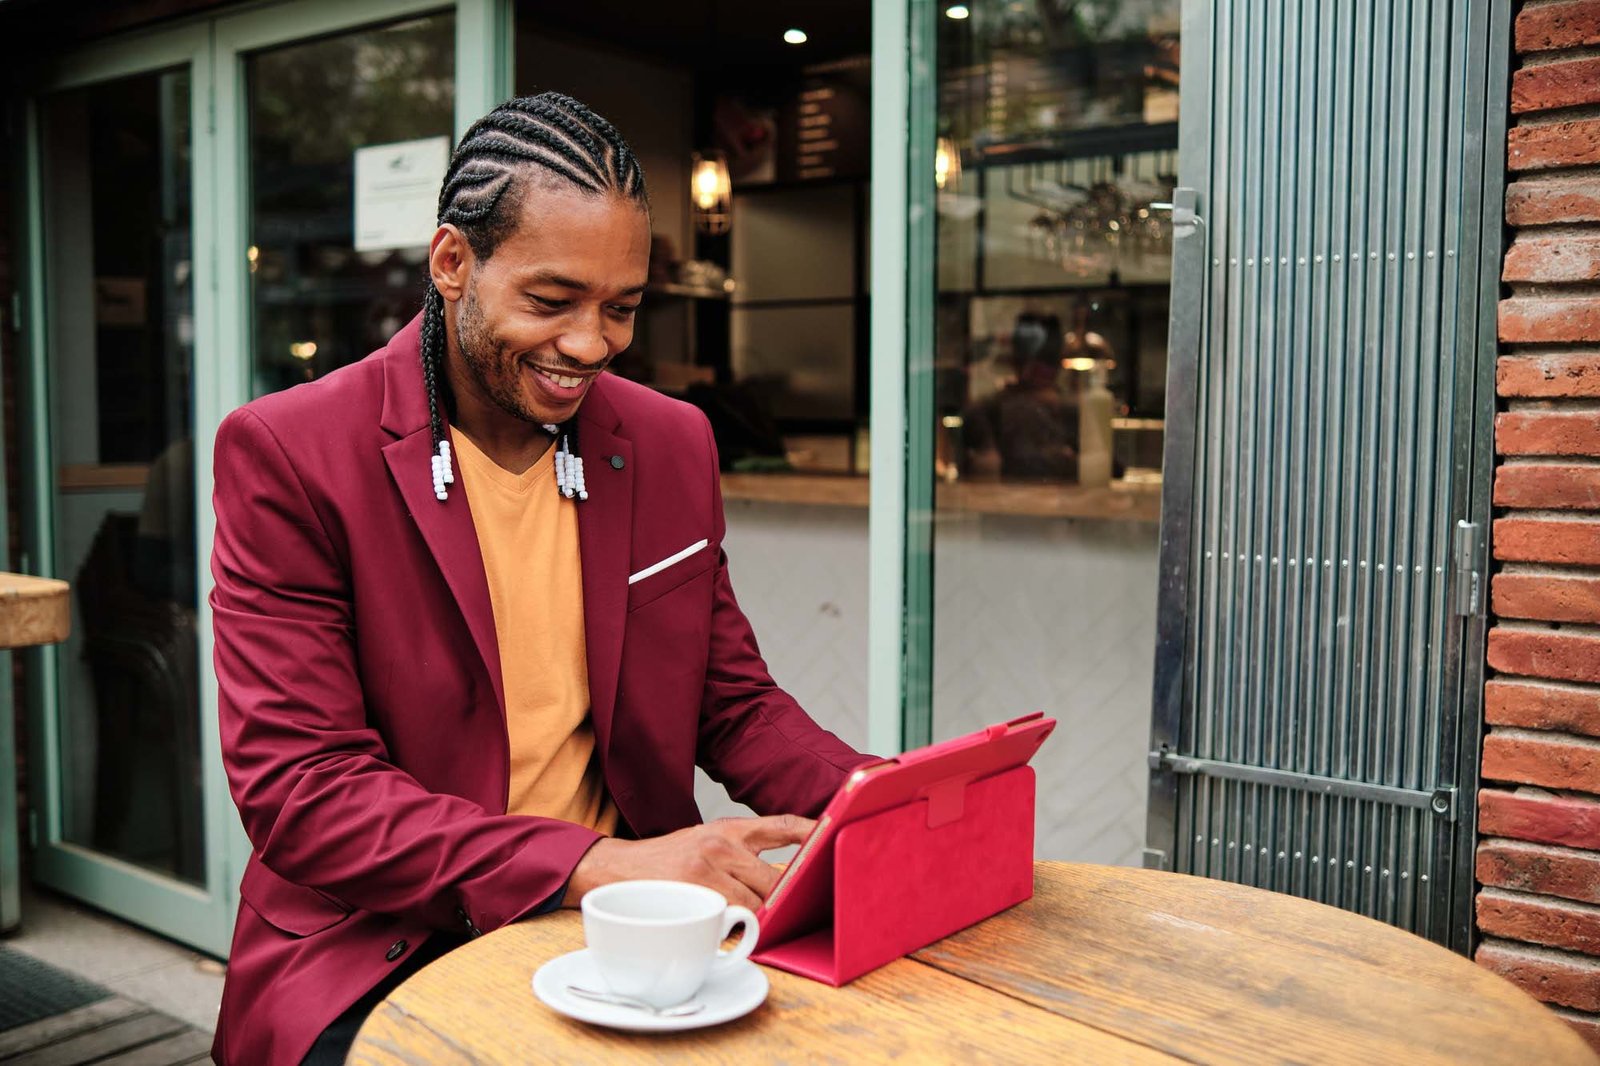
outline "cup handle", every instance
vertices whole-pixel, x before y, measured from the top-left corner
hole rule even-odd
[[[756,916],[749,909],[731,904],[725,911],[720,939],[725,939],[735,926],[744,925],[744,933],[732,950],[719,950],[710,968],[713,974],[724,973],[749,957],[756,946],[760,929]]]

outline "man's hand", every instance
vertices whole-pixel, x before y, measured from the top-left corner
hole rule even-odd
[[[751,818],[726,818],[647,840],[631,841],[606,838],[593,845],[572,872],[563,905],[576,908],[587,891],[611,882],[632,879],[665,879],[697,883],[718,891],[731,903],[755,910],[770,893],[780,872],[758,858],[760,851],[801,843],[813,829],[815,822],[791,814]]]

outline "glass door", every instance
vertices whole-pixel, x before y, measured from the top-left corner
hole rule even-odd
[[[72,584],[74,628],[65,644],[41,651],[37,682],[35,871],[39,880],[210,951],[225,950],[228,900],[222,855],[226,821],[206,798],[220,776],[212,718],[203,712],[202,686],[196,467],[197,371],[209,350],[211,309],[194,235],[208,231],[209,201],[195,184],[210,146],[205,136],[206,35],[191,29],[78,57],[31,109],[30,225],[35,359],[30,381],[31,407],[45,413],[32,446],[32,544],[38,570]]]
[[[1038,756],[1037,854],[1042,858],[1135,865],[1144,844],[1145,763],[1155,632],[1172,235],[1169,204],[1177,180],[1180,0],[1134,0],[1118,4],[1021,4],[1003,0],[919,3],[916,43],[932,52],[931,78],[914,85],[911,180],[932,206],[925,256],[911,266],[924,337],[907,390],[914,452],[907,493],[912,539],[907,599],[923,638],[908,649],[908,701],[908,742],[944,739],[1036,709],[1060,719],[1061,731]]]
[[[91,47],[66,59],[31,102],[28,114],[28,359],[23,401],[38,416],[28,455],[27,549],[18,567],[73,583],[74,632],[67,644],[30,653],[35,879],[204,951],[226,954],[247,846],[221,764],[208,606],[212,437],[224,414],[253,397],[321,374],[369,353],[418,309],[432,205],[454,135],[509,91],[507,0],[354,0],[336,5],[294,0]],[[397,159],[438,168],[421,222],[361,174]],[[473,72],[463,92],[456,92],[456,69]],[[358,232],[364,208],[376,208],[374,224]]]

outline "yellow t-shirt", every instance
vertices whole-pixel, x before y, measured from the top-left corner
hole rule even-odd
[[[525,473],[517,475],[499,466],[453,427],[452,445],[475,526],[486,573],[500,656],[510,754],[508,813],[549,817],[580,824],[610,835],[617,826],[617,812],[606,793],[596,754],[587,677],[581,562],[576,502],[562,498],[555,487],[553,446]]]

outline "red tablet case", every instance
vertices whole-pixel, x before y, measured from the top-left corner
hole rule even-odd
[[[1027,764],[1056,723],[1035,713],[858,770],[838,792],[760,912],[761,945],[752,957],[758,962],[837,986],[1032,897],[1035,775]]]

